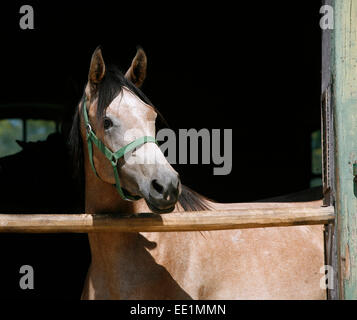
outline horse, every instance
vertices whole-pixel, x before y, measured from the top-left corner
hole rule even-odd
[[[15,154],[0,158],[0,192],[1,196],[0,207],[1,213],[30,214],[34,214],[38,213],[49,214],[56,212],[64,213],[81,213],[84,209],[84,203],[81,189],[72,173],[72,166],[71,159],[68,149],[66,135],[59,133],[53,133],[49,135],[45,141],[29,142],[17,141],[22,150]]]
[[[87,275],[81,299],[85,300],[180,299],[225,300],[245,299],[326,299],[326,290],[319,285],[323,276],[320,271],[324,264],[323,226],[296,226],[222,231],[196,232],[139,232],[88,232],[91,254],[91,262]],[[248,203],[217,203],[182,185],[178,174],[167,161],[154,139],[156,127],[155,122],[159,112],[140,89],[146,77],[147,58],[143,49],[139,47],[126,73],[121,73],[116,67],[105,63],[101,48],[97,47],[91,56],[88,75],[82,98],[77,106],[70,135],[70,144],[79,176],[83,179],[85,194],[85,212],[89,214],[114,213],[118,215],[133,215],[144,212],[163,213],[188,211],[249,209],[253,205]],[[321,199],[310,203],[261,203],[262,207],[278,208],[293,206],[322,205]]]
[[[90,261],[90,254],[87,234],[5,233],[0,232],[1,258],[0,273],[6,275],[1,280],[0,298],[38,299],[51,297],[55,299],[78,299],[81,295],[86,274]],[[45,141],[29,142],[17,141],[22,150],[15,154],[0,158],[0,212],[8,214],[78,214],[84,212],[84,193],[72,171],[73,167],[67,143],[68,137],[62,129],[60,133],[50,134]],[[19,268],[26,263],[34,267],[35,277],[35,290],[23,290],[18,286],[19,276]],[[56,274],[56,290],[48,279],[52,274]]]

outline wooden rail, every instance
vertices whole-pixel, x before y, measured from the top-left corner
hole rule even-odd
[[[50,233],[62,233],[66,232],[77,233],[100,232],[159,232],[182,231],[202,231],[236,229],[276,227],[304,225],[319,225],[333,223],[335,218],[333,207],[308,207],[295,206],[273,208],[268,206],[265,208],[251,208],[220,211],[206,211],[175,213],[161,215],[145,213],[136,216],[126,217],[113,214],[99,214],[95,215],[85,214],[70,214],[66,215],[62,214],[33,214],[29,215],[25,214],[0,214],[0,232]]]

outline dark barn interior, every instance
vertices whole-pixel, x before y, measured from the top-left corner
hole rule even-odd
[[[63,120],[69,122],[81,96],[86,79],[91,55],[97,45],[102,45],[105,62],[116,64],[125,72],[135,54],[137,45],[142,45],[148,57],[148,76],[142,89],[159,110],[173,129],[233,129],[233,169],[229,176],[213,176],[214,165],[175,165],[184,184],[206,196],[220,202],[248,202],[295,192],[309,188],[313,178],[312,167],[311,134],[320,129],[320,93],[321,45],[319,1],[300,1],[299,3],[266,1],[258,5],[254,2],[240,2],[238,7],[224,2],[219,8],[216,3],[196,5],[182,3],[144,6],[134,2],[102,5],[50,3],[32,4],[35,12],[35,30],[23,30],[19,28],[19,4],[13,3],[3,7],[4,14],[1,20],[1,82],[0,105],[17,104],[58,104],[64,106]],[[0,298],[52,298],[79,299],[90,256],[86,235],[65,234],[37,235],[0,234],[1,261],[0,266]],[[0,180],[1,189],[13,190],[13,208],[30,206],[28,194],[38,187],[37,198],[51,213],[61,213],[50,197],[60,198],[63,205],[70,201],[81,200],[69,198],[76,194],[75,187],[62,185],[58,181],[67,167],[57,168],[56,152],[50,151],[38,160],[53,164],[47,167],[22,159],[17,165],[22,168],[1,172],[8,177]],[[35,273],[35,290],[22,290],[19,286],[19,267],[26,264],[33,266]],[[42,170],[46,170],[46,185],[40,185],[36,181]],[[0,204],[7,201],[2,192]],[[63,132],[69,127],[66,122]]]

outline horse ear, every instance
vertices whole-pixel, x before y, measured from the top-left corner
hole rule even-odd
[[[103,78],[105,74],[105,65],[101,49],[100,47],[97,47],[94,52],[91,59],[89,74],[88,79],[91,85],[95,87],[96,85],[100,83]]]
[[[126,71],[125,77],[133,83],[136,87],[140,87],[143,83],[146,77],[147,62],[147,58],[145,53],[143,49],[141,47],[137,47],[137,52],[133,60],[132,61],[131,65],[127,72]]]

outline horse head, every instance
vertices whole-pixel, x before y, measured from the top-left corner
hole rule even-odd
[[[89,161],[93,170],[98,178],[107,183],[115,185],[120,195],[126,200],[144,198],[147,204],[152,211],[159,213],[171,212],[174,208],[181,191],[181,183],[177,173],[168,162],[154,139],[156,126],[157,111],[139,88],[142,84],[146,76],[147,57],[143,49],[139,48],[128,71],[124,75],[116,67],[106,66],[99,46],[93,53],[90,65],[88,78],[80,108],[81,133],[83,142],[87,141],[85,149],[85,161]]]

